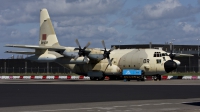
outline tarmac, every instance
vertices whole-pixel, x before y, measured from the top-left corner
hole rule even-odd
[[[5,80],[0,80],[0,111],[3,112],[67,112],[131,112],[194,112],[200,112],[200,80],[173,80],[151,81],[137,82],[139,81],[132,80],[129,82],[125,82],[121,80],[117,81],[99,81],[77,80],[39,80],[13,79],[7,80],[3,79]]]

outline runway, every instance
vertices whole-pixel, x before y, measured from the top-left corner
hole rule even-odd
[[[148,112],[164,111],[165,112],[200,112],[200,80],[176,80],[154,81],[148,81],[142,82],[132,81],[128,82],[118,81],[81,81],[73,80],[75,81],[57,80],[0,80],[0,111],[13,112],[65,112],[63,111],[72,112],[89,112],[87,111],[115,112],[127,111],[134,112],[146,112],[148,109]]]

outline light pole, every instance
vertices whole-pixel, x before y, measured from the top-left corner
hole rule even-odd
[[[119,41],[119,48],[120,50],[120,45],[122,41],[120,39]]]
[[[175,39],[171,39],[172,47],[174,53],[174,46],[173,41],[175,41]]]
[[[200,39],[197,39],[198,43],[198,57],[199,55],[199,43]]]

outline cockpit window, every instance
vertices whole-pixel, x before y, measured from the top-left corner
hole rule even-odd
[[[159,53],[158,54],[157,52],[156,57],[159,57]]]
[[[156,57],[162,57],[162,56],[161,52],[155,52],[153,56]]]

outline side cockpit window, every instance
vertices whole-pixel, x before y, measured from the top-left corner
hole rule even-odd
[[[156,61],[158,65],[159,64],[161,63],[161,59],[157,59]]]

